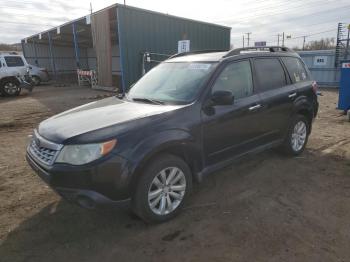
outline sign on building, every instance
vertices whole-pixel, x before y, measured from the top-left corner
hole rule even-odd
[[[91,24],[91,15],[87,15],[85,18],[86,20],[86,24]]]
[[[323,66],[327,65],[327,56],[315,56],[314,59],[314,65],[317,66]]]
[[[256,47],[265,47],[266,45],[266,41],[261,41],[259,42],[255,42],[254,45]]]
[[[178,53],[189,52],[190,50],[190,40],[182,40],[178,41]]]

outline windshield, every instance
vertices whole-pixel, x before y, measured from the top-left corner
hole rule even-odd
[[[210,72],[212,71],[216,64],[212,63],[195,63],[187,62],[185,63],[163,63],[154,68],[140,79],[131,89],[128,94],[128,98],[137,101],[150,101],[156,103],[164,103],[185,104],[193,101],[196,97],[203,83],[210,76]]]

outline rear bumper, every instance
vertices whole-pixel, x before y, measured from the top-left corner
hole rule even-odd
[[[94,172],[99,169],[95,167],[90,170],[76,171],[76,173],[67,171],[65,172],[61,170],[60,172],[54,171],[48,171],[35,162],[35,161],[28,152],[26,156],[27,161],[31,167],[37,174],[40,178],[46,182],[52,189],[62,197],[70,202],[77,204],[85,208],[92,209],[99,207],[118,207],[123,208],[128,207],[131,201],[130,197],[116,197],[117,199],[108,196],[108,189],[106,195],[102,190],[98,190],[102,187],[93,183],[85,183],[81,184],[77,183],[70,183],[70,181],[63,181],[56,178],[58,176],[71,176],[73,177],[79,175],[85,177],[86,181],[91,180],[91,175],[89,175],[89,171]],[[112,192],[118,195],[118,189],[114,187],[112,190],[116,190],[117,192]],[[114,171],[111,175],[115,175]],[[100,175],[93,173],[92,175]],[[101,168],[102,171],[106,169]],[[104,177],[102,174],[100,176]]]

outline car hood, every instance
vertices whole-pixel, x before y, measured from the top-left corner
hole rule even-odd
[[[58,143],[62,143],[66,140],[89,132],[124,123],[130,121],[144,118],[175,110],[184,106],[164,105],[155,105],[143,103],[130,102],[121,100],[115,97],[111,97],[74,108],[54,116],[40,123],[38,130],[39,134],[49,140]]]

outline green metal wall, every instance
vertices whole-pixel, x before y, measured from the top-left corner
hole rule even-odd
[[[191,20],[131,7],[119,5],[117,7],[117,17],[119,41],[124,88],[128,90],[131,84],[138,80],[141,76],[141,71],[142,53],[146,51],[150,52],[166,54],[173,54],[177,53],[178,43],[179,40],[190,40],[190,51],[209,49],[217,49],[228,50],[230,47],[230,28]]]

